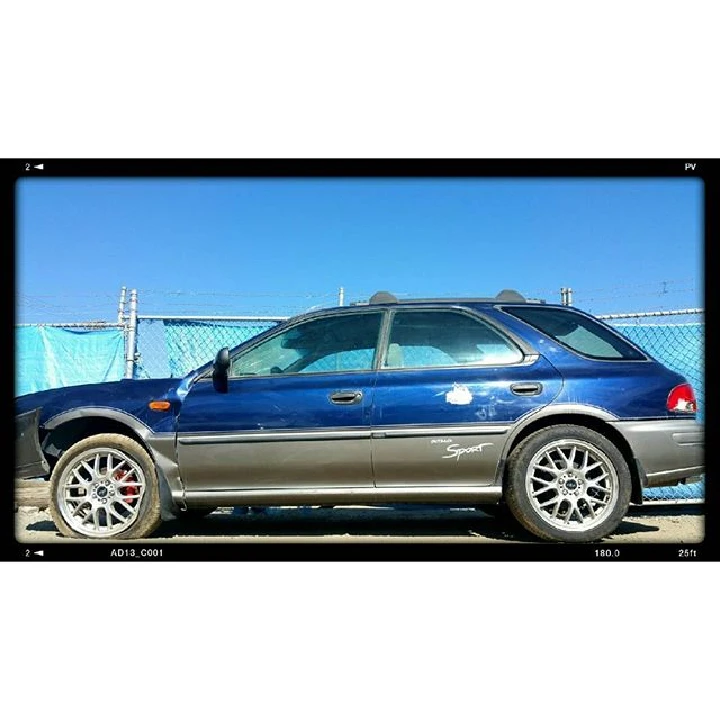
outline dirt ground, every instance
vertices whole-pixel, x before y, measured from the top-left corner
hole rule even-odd
[[[143,540],[143,544],[192,542],[229,543],[306,542],[475,543],[522,543],[537,542],[536,538],[511,521],[496,519],[479,510],[463,508],[433,507],[412,508],[402,507],[273,508],[241,514],[229,508],[222,508],[201,520],[168,522],[161,525],[152,538]],[[633,506],[614,534],[605,540],[611,543],[700,543],[704,536],[704,505],[699,504]],[[25,543],[88,542],[67,539],[60,536],[47,510],[21,505],[16,513],[16,540]]]

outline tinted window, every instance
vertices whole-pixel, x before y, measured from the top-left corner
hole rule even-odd
[[[617,359],[634,360],[645,359],[645,356],[599,321],[573,311],[556,308],[535,307],[521,307],[503,308],[508,312],[517,317],[556,341],[580,354],[591,358],[608,360]]]
[[[522,352],[491,326],[482,321],[458,312],[441,311],[400,311],[394,317],[390,333],[388,350],[384,365],[387,368],[407,368],[481,364],[488,365],[499,365],[520,362],[523,358]]]
[[[311,372],[335,372],[357,370],[372,370],[381,322],[382,313],[358,313],[360,314],[322,318],[297,325],[277,335],[255,347],[236,356],[231,362],[230,377],[237,377],[251,375],[261,376],[279,374]]]

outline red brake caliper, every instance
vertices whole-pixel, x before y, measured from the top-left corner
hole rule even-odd
[[[139,495],[139,488],[129,485],[121,488],[120,494],[124,497],[123,498],[129,505],[133,505],[136,499],[134,496]],[[119,470],[114,473],[115,480],[122,481],[129,471],[124,470]]]

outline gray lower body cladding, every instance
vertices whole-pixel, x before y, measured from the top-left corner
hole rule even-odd
[[[479,504],[499,502],[502,490],[499,484],[487,485],[494,480],[497,457],[492,454],[484,487],[475,479],[473,486],[457,474],[458,461],[442,459],[447,453],[447,443],[431,443],[434,437],[457,434],[460,441],[472,442],[475,428],[414,429],[410,432],[416,443],[414,456],[417,471],[418,452],[427,476],[428,465],[442,463],[451,470],[443,484],[432,476],[416,477],[413,483],[396,477],[395,484],[384,486],[374,483],[370,448],[371,432],[354,430],[325,432],[265,433],[244,433],[209,436],[179,437],[178,449],[180,464],[191,472],[183,472],[181,483],[177,465],[172,458],[175,447],[169,436],[158,443],[155,438],[148,438],[158,463],[168,478],[175,502],[182,506],[373,504],[400,502]],[[398,430],[382,434],[376,441],[395,445],[392,456],[408,465],[407,449],[404,444],[408,430]],[[493,436],[502,438],[508,427],[490,428]],[[472,453],[462,459],[477,463],[478,454]],[[431,448],[435,458],[421,456]]]
[[[670,419],[669,420],[623,421],[614,422],[613,426],[622,434],[630,446],[634,456],[645,475],[643,483],[645,487],[653,487],[675,485],[682,481],[698,478],[704,471],[704,426],[692,419]]]
[[[397,426],[382,428],[334,428],[325,430],[273,431],[206,434],[178,434],[177,456],[187,497],[204,492],[264,491],[284,489],[288,493],[327,489],[334,497],[344,487],[350,495],[362,487],[373,493],[376,489],[397,488],[406,498],[408,492],[430,488],[459,488],[497,485],[498,466],[510,426],[505,423],[449,426]]]

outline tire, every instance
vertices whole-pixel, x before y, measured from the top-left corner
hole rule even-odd
[[[139,443],[125,435],[108,433],[94,435],[76,443],[63,454],[53,470],[51,477],[50,511],[54,522],[61,534],[68,537],[91,539],[132,539],[148,537],[161,523],[159,485],[156,470],[151,458]]]
[[[612,533],[623,519],[629,507],[631,491],[631,478],[628,465],[618,448],[602,434],[585,427],[567,424],[548,427],[531,434],[516,447],[509,458],[505,498],[510,511],[522,526],[542,539],[564,542],[592,542]]]

